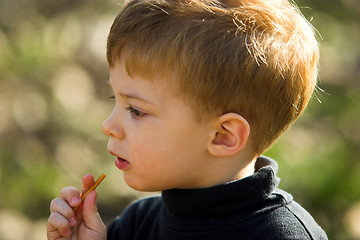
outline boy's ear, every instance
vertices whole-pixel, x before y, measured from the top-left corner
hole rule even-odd
[[[234,113],[227,113],[222,115],[218,118],[217,129],[212,137],[211,142],[209,142],[208,150],[211,155],[216,156],[231,156],[241,152],[244,148],[248,140],[250,132],[250,127],[248,123],[245,118],[238,114]]]

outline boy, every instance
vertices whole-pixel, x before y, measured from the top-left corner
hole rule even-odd
[[[123,171],[124,179],[129,186],[140,191],[162,191],[161,195],[140,200],[134,203],[106,229],[96,209],[96,192],[92,190],[76,213],[71,209],[81,204],[79,193],[74,187],[66,187],[61,192],[61,198],[53,200],[50,207],[51,213],[48,222],[48,239],[139,239],[143,240],[200,239],[327,239],[326,235],[309,214],[293,200],[291,195],[277,188],[279,180],[276,176],[277,166],[275,161],[261,155],[299,116],[305,108],[316,85],[318,54],[318,48],[313,29],[294,6],[286,0],[138,0],[127,2],[113,23],[108,37],[107,56],[110,68],[109,84],[114,92],[115,108],[103,125],[103,131],[110,137],[108,147],[110,153],[116,157],[115,166]],[[83,178],[83,192],[95,181],[90,174]]]

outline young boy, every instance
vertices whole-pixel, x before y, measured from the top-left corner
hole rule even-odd
[[[61,197],[53,200],[50,207],[51,214],[48,220],[48,239],[137,239],[141,240],[200,239],[327,239],[326,235],[306,210],[294,201],[291,195],[277,188],[280,180],[276,177],[277,163],[273,160],[261,155],[303,112],[315,88],[317,75],[318,48],[313,29],[294,6],[286,0],[134,0],[126,3],[112,25],[108,39],[107,56],[110,68],[109,84],[114,92],[115,108],[103,125],[103,130],[110,138],[108,146],[109,152],[116,157],[115,166],[123,172],[125,181],[130,187],[142,191],[161,191],[162,195],[142,199],[132,204],[106,229],[96,209],[96,191],[89,192],[80,210],[74,212],[72,208],[80,205],[79,191],[72,187],[66,187],[61,192]],[[83,178],[83,193],[95,181],[90,174]]]

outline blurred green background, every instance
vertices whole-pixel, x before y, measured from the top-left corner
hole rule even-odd
[[[102,121],[112,112],[112,102],[107,99],[109,92],[107,85],[108,71],[105,55],[106,39],[111,23],[121,7],[116,0],[1,0],[0,5],[0,234],[0,240],[46,239],[46,220],[49,214],[49,202],[58,195],[61,188],[68,185],[80,187],[82,176],[90,172],[96,177],[103,172],[109,175],[99,189],[99,210],[107,223],[124,208],[127,203],[140,195],[126,186],[106,149],[107,141],[101,130]],[[360,114],[360,5],[358,0],[300,0],[296,1],[306,17],[319,30],[318,40],[321,46],[321,58],[319,86],[323,91],[319,90],[303,116],[266,154],[279,160],[281,187],[291,193],[314,217],[326,231],[330,239],[360,239]]]

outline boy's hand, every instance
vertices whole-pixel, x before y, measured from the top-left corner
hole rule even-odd
[[[75,187],[65,187],[61,192],[61,197],[55,199],[51,202],[50,209],[51,213],[48,219],[47,226],[47,236],[48,240],[60,239],[75,240],[102,240],[106,239],[106,228],[97,211],[96,200],[96,191],[91,191],[86,197],[82,205],[78,209],[74,214],[73,208],[78,206],[81,204],[81,200],[79,192]],[[91,187],[94,182],[94,179],[92,175],[86,175],[83,179],[82,193],[84,193]]]

